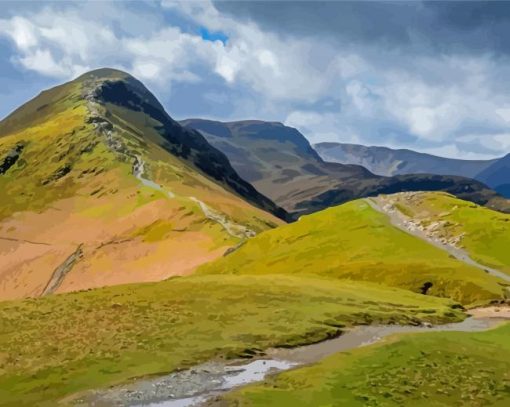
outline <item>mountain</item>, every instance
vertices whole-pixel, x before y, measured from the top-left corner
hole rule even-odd
[[[507,155],[493,163],[478,174],[477,174],[476,178],[481,181],[492,187],[503,196],[510,198],[510,154]]]
[[[90,72],[68,83],[43,92],[0,122],[0,187],[2,204],[0,208],[0,298],[31,296],[136,281],[151,281],[189,273],[201,263],[220,256],[229,248],[261,231],[281,223],[286,213],[258,192],[235,172],[225,155],[214,148],[196,131],[184,128],[171,118],[152,94],[138,80],[120,70],[103,69]]]
[[[303,135],[295,129],[276,122],[247,121],[224,123],[198,119],[182,120],[183,126],[200,131],[211,144],[226,154],[232,164],[242,177],[253,184],[257,189],[290,212],[300,211],[300,204],[320,193],[334,189],[340,179],[349,179],[362,180],[373,176],[363,168],[358,166],[342,166],[324,163]]]
[[[208,274],[263,275],[267,274],[300,275],[311,275],[331,279],[344,279],[373,282],[429,295],[452,298],[466,305],[503,299],[507,292],[503,285],[510,285],[510,259],[500,249],[508,243],[510,233],[510,216],[478,206],[442,193],[429,193],[430,200],[434,198],[453,211],[463,211],[474,219],[469,226],[463,226],[460,220],[456,222],[456,231],[464,243],[476,241],[472,246],[490,245],[490,236],[503,239],[501,243],[486,251],[484,261],[498,267],[494,272],[488,273],[485,266],[469,262],[460,254],[450,252],[448,248],[433,244],[416,234],[395,224],[391,214],[378,209],[371,198],[353,201],[301,217],[298,221],[263,233],[248,241],[233,252],[222,258],[201,266],[196,273]],[[421,220],[429,225],[435,221],[435,217],[428,218],[424,216]],[[417,214],[421,214],[421,207],[411,205]],[[475,226],[483,218],[483,226]],[[418,217],[411,216],[411,220],[419,221]],[[452,201],[462,210],[450,205]],[[479,233],[480,228],[485,230],[484,234]],[[408,209],[404,213],[415,213]]]
[[[421,153],[406,149],[393,149],[382,147],[330,142],[324,142],[313,145],[317,152],[325,161],[346,164],[362,165],[375,174],[386,176],[406,174],[416,174],[420,173],[446,175],[454,175],[474,178],[479,173],[490,166],[498,160],[464,160],[447,158]]]
[[[467,160],[446,158],[417,152],[405,149],[391,149],[386,147],[368,146],[341,143],[325,142],[316,144],[314,148],[325,161],[346,164],[362,165],[375,174],[389,176],[404,174],[417,174],[424,173],[429,174],[462,176],[472,178],[484,183],[504,196],[510,197],[510,154],[502,158],[487,160]]]
[[[199,119],[189,119],[180,122],[183,126],[200,131],[211,144],[227,155],[231,163],[241,176],[250,182],[261,192],[295,216],[316,211],[357,198],[385,193],[419,190],[444,190],[465,199],[500,210],[510,210],[510,203],[479,182],[464,177],[432,175],[404,175],[389,177],[376,175],[361,166],[325,162],[299,131],[276,122],[253,121],[222,122]]]

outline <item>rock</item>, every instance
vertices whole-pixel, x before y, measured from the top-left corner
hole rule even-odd
[[[9,151],[4,159],[0,164],[0,175],[2,175],[6,173],[18,160],[25,146],[25,145],[21,143],[17,143],[16,146]]]

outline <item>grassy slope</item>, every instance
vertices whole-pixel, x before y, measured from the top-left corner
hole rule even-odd
[[[398,202],[398,208],[403,210],[404,214],[423,220],[424,224],[440,221],[447,221],[448,225],[441,230],[445,237],[454,237],[464,233],[461,245],[476,261],[510,274],[510,215],[491,210],[456,198],[448,194],[436,192],[436,193],[417,193],[411,201],[404,200],[404,195],[394,195]]]
[[[282,276],[194,276],[173,279],[158,283],[119,286],[89,291],[50,296],[44,298],[0,303],[0,406],[54,405],[56,399],[84,389],[99,387],[140,375],[171,371],[219,356],[242,355],[245,349],[309,343],[337,334],[340,326],[371,322],[407,323],[419,320],[442,322],[462,319],[462,315],[449,300],[421,296],[401,290],[381,287],[376,285]]]
[[[155,135],[149,134],[141,113],[134,114],[130,123],[121,123],[120,116],[129,117],[129,112],[120,108],[104,115],[119,115],[116,121],[115,136],[146,162],[145,176],[162,185],[164,190],[159,191],[146,187],[132,175],[133,158],[116,152],[108,147],[105,136],[96,131],[87,121],[88,111],[79,82],[71,82],[46,92],[22,107],[14,115],[0,123],[0,161],[20,142],[24,148],[16,164],[0,177],[0,237],[0,299],[7,299],[40,295],[52,273],[81,243],[85,254],[65,279],[59,290],[65,291],[130,282],[159,280],[172,275],[189,273],[199,264],[217,257],[239,242],[240,238],[229,235],[221,225],[207,218],[192,197],[198,198],[233,222],[259,232],[283,223],[279,219],[251,205],[153,142]],[[71,169],[63,176],[55,176],[64,168]],[[49,243],[36,246],[24,241]],[[172,192],[176,197],[170,198],[166,191]],[[19,239],[14,242],[2,238]]]
[[[284,373],[269,379],[263,384],[248,387],[225,396],[225,404],[232,406],[275,406],[279,407],[320,406],[434,406],[508,406],[510,402],[510,373],[508,367],[510,359],[510,323],[496,329],[478,333],[449,332],[445,333],[428,333],[393,337],[381,344],[334,355],[315,365]]]
[[[497,280],[481,271],[449,257],[447,253],[405,233],[392,226],[386,216],[375,211],[363,201],[354,201],[343,205],[325,210],[316,214],[302,217],[298,222],[266,232],[247,242],[232,254],[201,267],[198,272],[207,273],[257,274],[273,273],[294,274],[313,274],[327,277],[374,281],[418,292],[425,282],[433,282],[428,294],[453,298],[465,304],[477,303],[500,297],[503,292]]]
[[[139,183],[131,177],[132,161],[111,151],[104,143],[104,137],[95,132],[93,126],[84,122],[88,112],[84,101],[81,97],[81,83],[71,82],[46,93],[39,102],[45,109],[28,109],[38,111],[38,115],[30,114],[24,126],[7,124],[3,125],[0,140],[0,158],[19,142],[26,145],[21,157],[12,169],[0,177],[0,186],[2,193],[2,206],[0,210],[0,219],[19,211],[43,209],[58,199],[75,195],[77,190],[98,176],[117,168],[116,175],[129,180],[117,180],[115,187],[133,186]],[[157,137],[153,129],[146,124],[147,119],[143,114],[109,106],[113,114],[129,116],[132,123],[118,121],[117,131],[132,152],[144,158],[147,163],[147,176],[179,193],[194,193],[199,197],[215,203],[236,221],[244,221],[251,227],[258,231],[266,229],[269,222],[273,227],[280,222],[272,216],[244,202],[166,151],[150,141]],[[73,168],[61,181],[42,184],[67,163]],[[99,195],[107,190],[111,185],[104,185]]]

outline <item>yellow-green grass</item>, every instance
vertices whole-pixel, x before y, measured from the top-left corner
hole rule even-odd
[[[81,195],[100,197],[105,194],[113,194],[141,183],[131,174],[135,155],[145,161],[145,177],[163,185],[163,190],[172,192],[184,199],[194,196],[238,222],[257,232],[276,226],[283,222],[250,204],[225,186],[219,184],[185,160],[175,156],[160,145],[164,143],[159,134],[151,125],[156,124],[146,114],[110,105],[103,106],[96,103],[94,109],[109,120],[114,126],[114,144],[107,140],[107,136],[89,123],[90,104],[82,95],[88,86],[79,79],[44,92],[18,109],[14,114],[0,122],[0,160],[19,144],[24,146],[20,156],[12,168],[0,177],[0,221],[21,211],[42,211],[58,200]],[[168,198],[168,194],[153,190],[154,199]],[[69,172],[61,176],[57,175],[63,168]],[[204,216],[197,207],[199,216],[202,220]],[[117,146],[112,148],[109,143]]]
[[[69,108],[55,115],[49,120],[24,130],[0,138],[0,157],[5,154],[19,142],[25,145],[21,157],[11,169],[0,178],[0,187],[2,202],[0,210],[0,219],[24,210],[39,211],[55,201],[75,195],[79,189],[114,168],[115,157],[100,140],[91,125],[84,125],[85,106],[77,105],[75,109]],[[67,165],[71,171],[60,179],[52,180],[56,173]],[[121,164],[117,166],[128,176],[129,169]]]
[[[342,326],[371,323],[415,323],[419,321],[442,322],[462,320],[463,314],[451,300],[419,295],[407,291],[365,283],[284,276],[226,276],[195,276],[176,278],[158,283],[119,286],[34,299],[0,303],[0,406],[51,406],[64,397],[87,389],[110,385],[134,377],[171,371],[189,366],[217,357],[243,356],[250,350],[285,345],[290,346],[315,342],[339,334]]]
[[[414,407],[443,406],[468,406],[473,407],[510,405],[510,323],[487,332],[469,333],[461,332],[425,333],[394,336],[384,343],[334,355],[315,365],[283,373],[268,379],[263,384],[250,386],[227,395],[221,404],[231,406],[289,407],[312,406],[316,407],[345,406],[410,406]]]
[[[487,274],[483,271],[452,258],[445,252],[392,226],[388,218],[370,207],[365,201],[359,200],[303,217],[297,222],[263,233],[248,241],[233,253],[214,262],[203,265],[198,273],[258,274],[277,273],[297,275],[320,275],[326,277],[372,281],[420,292],[425,283],[433,283],[427,294],[444,297],[449,297],[468,305],[472,305],[499,298],[504,295],[500,280]]]
[[[510,275],[510,215],[479,206],[475,204],[458,199],[451,195],[439,192],[423,192],[413,196],[413,200],[407,201],[403,195],[396,195],[399,207],[410,213],[405,214],[422,220],[426,224],[441,221],[448,222],[442,231],[445,237],[453,237],[463,234],[461,245],[470,255],[475,260],[490,267],[498,269]]]

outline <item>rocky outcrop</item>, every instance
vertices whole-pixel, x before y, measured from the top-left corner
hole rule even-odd
[[[171,118],[153,94],[139,81],[127,73],[110,69],[101,69],[88,73],[77,79],[82,85],[82,97],[86,100],[89,111],[88,122],[93,124],[97,131],[105,136],[107,144],[111,149],[133,162],[140,151],[135,152],[122,136],[116,132],[116,128],[129,124],[133,113],[144,114],[144,130],[151,134],[151,140],[173,155],[185,161],[208,177],[221,184],[253,204],[283,219],[288,219],[288,214],[269,199],[260,193],[250,184],[240,177],[224,154],[212,146],[198,131],[186,128]],[[145,134],[137,134],[140,138],[140,150],[143,150]],[[133,125],[133,129],[138,127]]]
[[[58,288],[61,284],[65,277],[72,269],[76,262],[80,260],[83,256],[82,245],[79,245],[75,251],[59,266],[55,270],[52,275],[52,276],[41,294],[43,296],[54,293]]]
[[[0,163],[0,175],[2,175],[6,173],[18,160],[25,146],[25,145],[21,143],[17,143],[15,147],[8,151],[7,155],[4,158]]]

